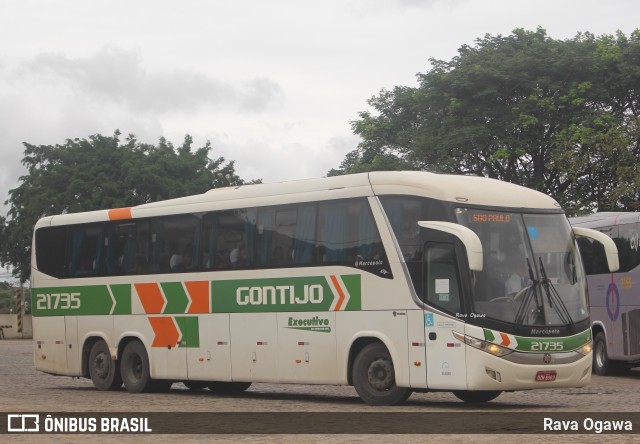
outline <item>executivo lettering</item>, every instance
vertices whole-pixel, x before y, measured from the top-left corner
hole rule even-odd
[[[321,318],[318,316],[310,318],[298,319],[291,317],[288,318],[288,324],[286,328],[309,331],[319,332],[323,332],[327,333],[331,332],[330,320],[325,318]]]

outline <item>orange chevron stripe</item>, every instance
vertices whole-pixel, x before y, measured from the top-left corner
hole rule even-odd
[[[158,284],[154,283],[139,283],[134,285],[146,314],[154,314],[161,313],[165,302],[165,300],[161,292]]]
[[[176,327],[172,317],[149,317],[148,319],[155,334],[154,341],[153,339],[152,347],[174,347],[177,345],[180,335],[180,333]]]
[[[339,298],[337,304],[336,302],[335,311],[336,311],[340,310],[344,301],[346,297],[342,289],[339,284],[337,279],[334,274],[330,276],[330,277],[339,295]]]
[[[209,300],[209,281],[194,281],[192,282],[185,282],[185,286],[192,301],[187,313],[193,314],[202,313],[210,313]]]
[[[511,342],[508,336],[504,333],[500,333],[500,337],[502,338],[502,341],[500,345],[504,346],[508,346]]]

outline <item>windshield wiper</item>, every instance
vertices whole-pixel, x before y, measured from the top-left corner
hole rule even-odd
[[[536,310],[531,313],[536,313],[536,317],[540,315],[542,309],[536,288],[540,284],[535,278],[531,265],[528,258],[526,258],[528,268],[529,276],[531,283],[526,289],[525,293],[516,314],[515,320],[516,330],[524,324],[525,318],[532,299],[534,299],[536,304]]]
[[[555,310],[563,323],[570,325],[571,331],[575,331],[576,328],[571,316],[567,308],[559,294],[547,276],[542,260],[539,256],[539,262],[542,279],[542,285],[547,295],[549,306]]]

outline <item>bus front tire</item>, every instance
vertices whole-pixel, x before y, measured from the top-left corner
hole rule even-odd
[[[149,364],[148,355],[144,346],[140,341],[134,340],[126,345],[123,351],[120,365],[122,378],[126,390],[133,393],[140,393],[146,391],[153,391],[155,388],[149,372]]]
[[[463,401],[466,402],[478,403],[491,401],[499,396],[503,392],[499,391],[465,391],[453,391],[454,396]]]
[[[406,401],[412,392],[409,388],[397,387],[395,380],[395,373],[393,363],[390,354],[385,345],[379,342],[375,342],[366,346],[360,351],[356,357],[353,365],[352,374],[353,385],[361,399],[367,404],[376,406],[389,405],[396,405]]]
[[[604,376],[608,375],[612,373],[612,366],[608,356],[606,341],[606,338],[603,332],[598,332],[595,336],[594,340],[593,357],[593,372],[600,376]]]
[[[613,360],[609,359],[608,355],[606,339],[604,332],[598,332],[595,336],[593,350],[593,372],[600,376],[622,375],[627,374],[631,367],[626,362]]]
[[[122,381],[118,361],[113,360],[109,349],[104,340],[101,339],[94,343],[90,350],[89,359],[89,375],[96,389],[103,391],[109,391],[118,390],[122,385]]]

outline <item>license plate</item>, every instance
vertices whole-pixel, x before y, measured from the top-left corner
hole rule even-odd
[[[539,382],[546,382],[555,381],[556,379],[557,373],[554,371],[538,371],[536,375],[535,380]]]

